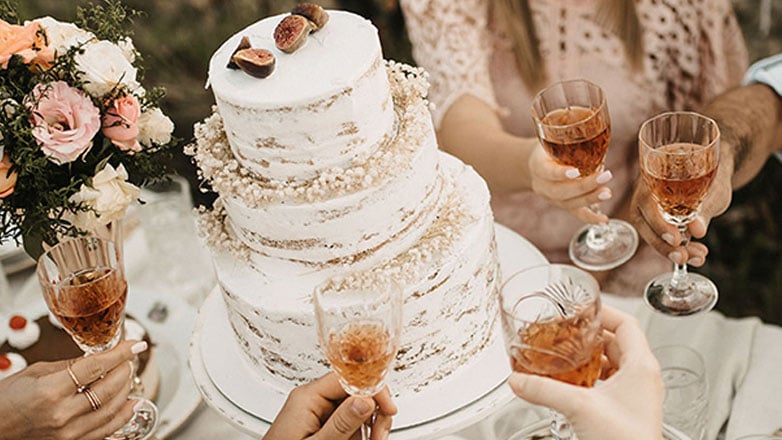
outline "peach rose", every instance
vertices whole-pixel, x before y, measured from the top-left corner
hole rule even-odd
[[[116,98],[106,110],[102,120],[102,132],[108,138],[121,150],[131,153],[142,151],[141,145],[137,140],[139,133],[139,120],[141,113],[139,101],[135,96],[129,94]]]
[[[87,152],[92,145],[92,140],[101,127],[99,110],[85,94],[79,90],[71,87],[62,80],[47,84],[38,84],[32,91],[32,102],[28,101],[27,106],[32,114],[33,134],[45,155],[55,163],[62,164],[71,162]]]
[[[1,199],[13,194],[17,179],[17,175],[16,171],[8,173],[12,165],[9,154],[4,154],[0,163],[0,199]]]
[[[13,55],[18,55],[22,57],[25,63],[34,63],[47,66],[54,60],[54,52],[46,46],[46,39],[43,31],[38,23],[32,22],[24,26],[14,25],[8,23],[0,19],[0,66],[4,69],[6,69],[10,60]]]

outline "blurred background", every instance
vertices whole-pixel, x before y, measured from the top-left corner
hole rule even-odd
[[[177,124],[176,135],[187,142],[193,137],[193,124],[209,114],[214,101],[210,92],[205,89],[207,63],[211,55],[227,37],[264,16],[288,11],[295,1],[283,0],[125,0],[126,4],[146,13],[134,23],[136,46],[143,55],[147,66],[145,86],[164,86],[168,93],[162,104],[163,109]],[[717,283],[721,295],[717,308],[729,316],[758,316],[767,322],[782,324],[782,163],[774,160],[768,162],[753,182],[735,193],[732,206],[726,214],[715,220],[705,241],[711,250],[706,265],[699,270]],[[735,9],[749,47],[751,60],[782,52],[782,0],[734,0]],[[396,0],[322,0],[316,2],[327,7],[351,10],[372,20],[379,29],[386,57],[412,63],[409,44],[405,33],[403,19]],[[63,21],[75,20],[75,9],[88,1],[36,0],[21,0],[20,11],[23,19],[49,15]],[[171,165],[196,188],[195,170],[188,158],[180,154]],[[197,204],[210,203],[211,197],[194,190],[192,195]]]

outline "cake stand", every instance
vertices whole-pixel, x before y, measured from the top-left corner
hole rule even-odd
[[[215,289],[201,307],[190,343],[189,358],[191,370],[204,400],[227,420],[246,433],[254,435],[264,434],[287,397],[287,391],[265,382],[254,374],[242,358],[240,348],[233,337],[219,290]],[[455,432],[485,418],[515,397],[504,382],[510,371],[501,336],[498,321],[492,345],[468,365],[442,381],[413,396],[403,396],[395,401],[401,411],[395,418],[391,438],[395,440],[430,438]],[[546,257],[524,238],[507,228],[497,224],[495,226],[498,254],[502,273],[508,275],[524,268],[547,263]]]

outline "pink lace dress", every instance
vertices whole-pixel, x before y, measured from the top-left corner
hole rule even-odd
[[[607,95],[612,126],[612,137],[606,164],[615,176],[608,185],[615,196],[600,206],[610,216],[629,200],[638,171],[637,160],[637,130],[644,120],[664,110],[697,109],[721,92],[739,83],[747,67],[747,52],[729,0],[637,0],[637,12],[643,31],[643,68],[637,71],[630,70],[620,38],[599,26],[594,19],[599,0],[529,0],[535,24],[548,81],[585,77],[601,86]],[[535,91],[527,90],[517,71],[510,41],[489,17],[488,0],[401,0],[415,60],[430,73],[431,88],[428,97],[435,105],[433,116],[437,126],[451,104],[462,95],[471,94],[495,108],[507,132],[524,137],[535,136],[529,108]],[[531,191],[508,195],[494,195],[492,203],[496,219],[531,240],[553,262],[568,262],[567,245],[572,235],[582,224],[567,212],[551,205]],[[605,291],[628,295],[640,295],[642,288],[651,276],[670,270],[672,264],[648,246],[641,246],[634,259],[613,272],[603,285]]]

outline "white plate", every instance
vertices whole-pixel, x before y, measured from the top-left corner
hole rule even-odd
[[[184,423],[197,407],[202,399],[187,365],[189,340],[192,333],[196,317],[196,310],[183,300],[175,296],[135,288],[130,285],[126,311],[142,324],[147,329],[150,339],[153,343],[157,362],[160,373],[160,385],[156,404],[158,405],[160,419],[156,436],[159,440],[163,440]],[[147,314],[156,302],[166,305],[168,316],[162,324],[150,320]],[[33,303],[28,305],[22,312],[31,316],[40,316],[48,312],[42,297]]]
[[[218,293],[213,293],[202,306],[190,351],[192,371],[208,403],[245,431],[256,434],[263,432],[269,426],[262,421],[272,421],[287,397],[287,391],[261,381],[244,362],[225,315],[224,303]],[[497,334],[493,345],[466,368],[437,385],[430,387],[422,394],[399,399],[400,414],[395,417],[394,439],[412,439],[445,434],[469,425],[489,414],[492,409],[511,400],[513,395],[503,384],[509,372],[508,364],[501,337]],[[500,263],[503,274],[510,274],[522,268],[546,263],[545,257],[527,241],[507,228],[497,225],[496,230]]]

